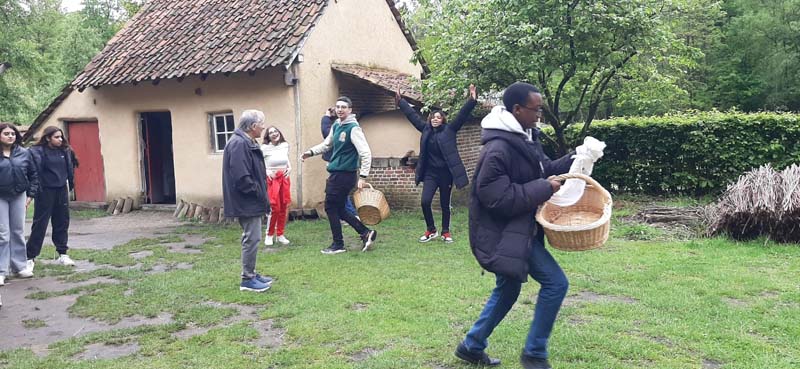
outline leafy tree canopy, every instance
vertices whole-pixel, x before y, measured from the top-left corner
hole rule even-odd
[[[0,36],[0,61],[13,65],[0,76],[0,121],[8,121],[18,124],[30,124],[36,116],[91,59],[120,28],[141,5],[143,1],[85,0],[83,9],[77,12],[67,13],[62,9],[60,0],[0,0],[0,24],[4,25]]]
[[[672,26],[680,16],[688,10],[699,12],[717,11],[715,5],[684,7],[685,1],[639,0],[490,0],[477,2],[466,0],[419,1],[420,10],[429,18],[425,32],[424,55],[431,65],[432,77],[424,82],[424,92],[435,101],[453,104],[452,91],[473,82],[484,91],[498,91],[515,81],[528,81],[540,87],[546,103],[544,120],[554,128],[558,150],[563,153],[568,148],[563,129],[574,124],[582,124],[585,131],[604,105],[623,93],[619,87],[627,79],[638,79],[663,65],[675,68],[695,63],[694,58],[702,54],[697,48],[688,44]],[[670,77],[666,75],[647,81],[656,86],[670,85]]]
[[[562,134],[567,126],[578,125],[584,133],[594,119],[625,115],[658,115],[690,110],[735,109],[746,111],[775,110],[800,111],[800,0],[484,0],[415,0],[406,11],[409,26],[419,39],[423,55],[434,73],[422,84],[428,102],[433,105],[458,106],[459,94],[470,83],[475,83],[482,91],[495,94],[514,81],[528,81],[540,87],[547,105],[544,120],[555,128],[551,139],[561,153],[570,145]]]

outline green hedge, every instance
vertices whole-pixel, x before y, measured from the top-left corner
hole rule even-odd
[[[603,141],[607,144],[603,157],[595,166],[593,177],[609,189],[652,194],[676,193],[693,194],[708,194],[723,190],[745,172],[769,162],[779,170],[793,163],[800,163],[800,114],[762,113],[753,114],[709,112],[659,117],[632,117],[593,122],[588,134]],[[578,130],[568,133],[574,138]]]

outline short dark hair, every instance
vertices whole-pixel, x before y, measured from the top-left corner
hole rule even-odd
[[[349,97],[345,96],[341,96],[335,101],[340,102],[338,101],[344,102],[348,104],[348,107],[352,108],[353,106],[352,101]]]
[[[442,110],[437,109],[432,111],[431,111],[429,115],[428,116],[428,123],[430,123],[433,118],[435,114],[439,113],[441,115],[442,119],[442,124],[446,124],[447,122],[447,114]]]
[[[15,133],[15,138],[16,136],[14,143],[11,145],[14,146],[21,145],[22,141],[22,137],[17,127],[11,123],[0,123],[0,132],[1,132],[7,128],[8,128],[12,129]]]
[[[506,88],[505,92],[503,94],[503,103],[508,111],[512,111],[515,104],[523,106],[526,104],[531,93],[540,93],[540,91],[534,86],[528,83],[522,82],[515,82]]]

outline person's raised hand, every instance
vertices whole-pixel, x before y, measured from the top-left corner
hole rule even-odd
[[[475,85],[474,84],[470,84],[469,87],[469,97],[473,100],[477,100],[477,90]]]
[[[395,96],[394,97],[396,106],[397,104],[398,106],[401,99],[400,88],[399,86],[398,86],[395,92]]]

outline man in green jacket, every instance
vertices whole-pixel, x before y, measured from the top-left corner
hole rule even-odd
[[[369,251],[377,236],[377,232],[369,229],[354,215],[345,210],[346,199],[354,187],[363,188],[371,167],[371,152],[369,146],[352,110],[352,102],[346,95],[337,99],[335,106],[335,112],[338,118],[334,123],[329,133],[321,144],[311,148],[303,154],[302,160],[331,151],[332,153],[327,168],[329,175],[326,185],[325,207],[332,233],[333,241],[329,247],[320,251],[324,254],[331,255],[346,252],[340,220],[343,220],[359,233],[362,241],[362,251]]]

